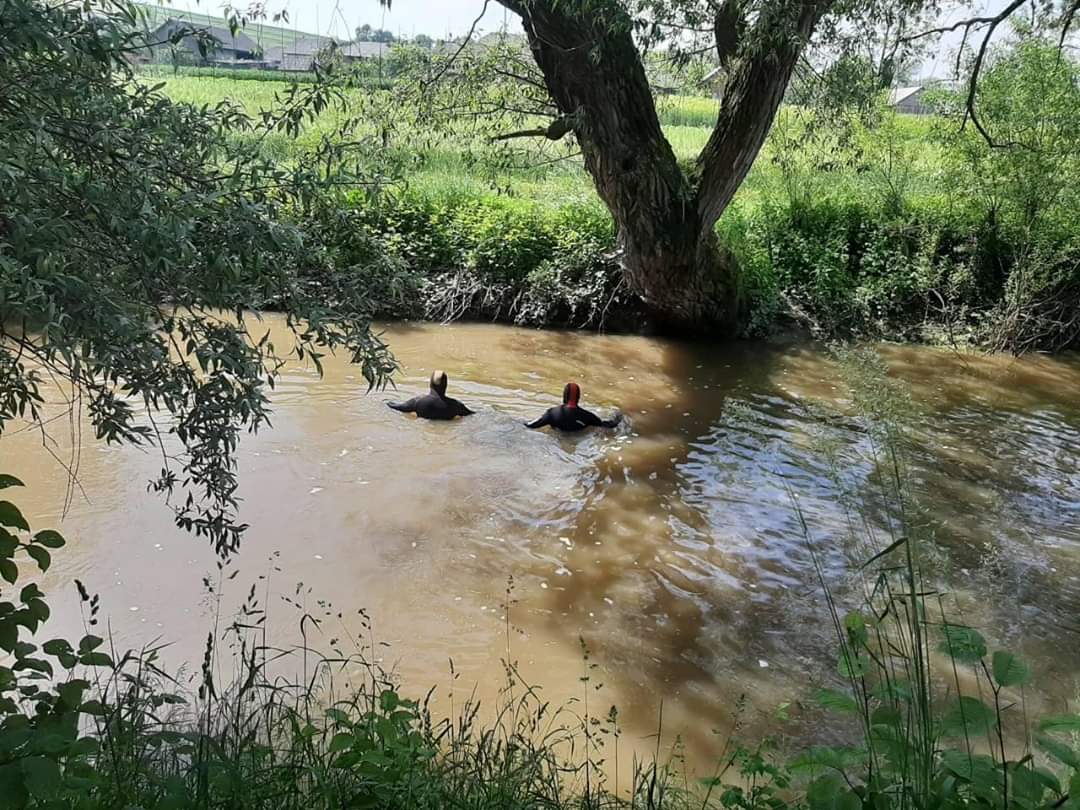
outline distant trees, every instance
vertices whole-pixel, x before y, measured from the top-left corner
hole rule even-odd
[[[375,29],[369,24],[365,23],[357,28],[355,33],[357,41],[370,42],[385,43],[389,44],[398,41],[393,33],[384,29]]]

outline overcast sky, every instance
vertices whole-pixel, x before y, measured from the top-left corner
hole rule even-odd
[[[289,26],[300,31],[349,38],[358,26],[366,22],[377,28],[385,28],[400,36],[411,37],[422,32],[437,38],[465,33],[483,8],[483,0],[393,0],[391,11],[382,10],[377,0],[264,0],[268,13],[284,9],[289,13]],[[959,44],[961,35],[957,32],[942,39],[936,54],[926,61],[921,72],[926,76],[947,78],[953,67],[949,55]],[[498,30],[506,19],[514,31],[519,30],[519,22],[495,2],[490,2],[488,11],[479,27],[482,32]],[[953,11],[944,18],[945,24],[971,15],[998,11],[1008,0],[974,0],[973,5]],[[168,4],[178,9],[219,15],[224,3],[220,0],[173,0]],[[246,0],[232,0],[232,6],[240,8],[246,7]],[[1005,25],[999,31],[1006,33]]]
[[[391,11],[382,10],[377,0],[264,0],[268,15],[285,9],[290,17],[288,26],[307,33],[316,33],[347,38],[360,25],[367,23],[376,28],[385,28],[407,38],[422,33],[437,37],[460,34],[468,30],[483,8],[483,0],[394,0]],[[218,15],[225,4],[220,0],[173,0],[161,4],[179,9]],[[504,10],[492,1],[481,27],[486,31],[496,30],[503,24]],[[232,6],[241,9],[248,7],[246,0],[232,0]],[[510,22],[516,25],[514,18],[506,13]]]

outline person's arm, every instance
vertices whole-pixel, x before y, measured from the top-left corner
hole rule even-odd
[[[601,420],[600,426],[606,428],[615,428],[621,423],[622,419],[621,413],[616,412],[612,418],[608,420]]]
[[[586,409],[578,407],[575,412],[575,416],[583,425],[594,427],[613,428],[617,426],[622,418],[618,415],[612,420],[602,420],[597,415]]]
[[[413,398],[401,403],[387,402],[388,407],[397,411],[408,413],[415,411],[416,403],[416,398]]]
[[[526,428],[537,429],[550,424],[550,410],[545,412],[542,416],[532,422],[525,423]]]

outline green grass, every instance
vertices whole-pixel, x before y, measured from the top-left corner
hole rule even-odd
[[[203,69],[203,76],[191,73],[173,76],[170,71],[158,69],[152,72],[154,82],[164,82],[163,91],[174,100],[201,106],[228,100],[239,105],[251,116],[270,108],[291,83],[280,80],[266,80],[267,72],[257,72],[262,81],[238,71],[225,76],[206,75],[215,69]],[[449,188],[479,189],[491,186],[490,179],[466,160],[464,147],[452,139],[436,139],[423,150],[411,143],[407,148],[419,159],[419,167],[405,178],[415,188]],[[680,161],[692,161],[708,141],[718,104],[713,99],[669,96],[659,99],[658,110],[665,134]],[[900,117],[892,126],[890,147],[901,150],[908,163],[906,170],[908,187],[917,192],[933,189],[941,157],[928,138],[931,119]],[[591,183],[577,159],[562,164],[503,173],[495,178],[518,195],[542,201],[560,194],[578,195],[591,189]],[[752,195],[763,173],[777,174],[770,165],[780,152],[790,157],[789,141],[794,142],[805,134],[801,111],[791,108],[781,110],[775,131],[759,157],[747,191]],[[283,157],[310,144],[318,136],[362,108],[363,97],[372,91],[365,89],[345,90],[346,108],[326,111],[296,142],[284,136],[270,139],[267,146],[275,157]],[[807,163],[814,159],[814,148],[801,143],[799,159],[804,169],[813,170],[833,192],[846,187],[859,196],[867,185],[881,180],[874,172],[859,174],[841,167],[834,171],[815,169]],[[859,136],[868,143],[884,136],[866,129]],[[826,162],[829,143],[819,146],[821,162]],[[880,144],[869,144],[880,151],[885,148]]]
[[[1002,273],[1038,245],[1038,271],[1054,280],[1037,296],[1074,296],[1077,232],[1063,204],[1044,217],[1054,227],[1036,236],[1022,224],[1030,205],[1019,200],[1004,175],[1000,188],[978,180],[991,159],[1009,165],[1004,154],[982,155],[969,133],[959,136],[953,123],[934,116],[903,116],[880,110],[869,122],[852,115],[833,119],[796,106],[782,106],[762,150],[716,228],[739,264],[744,334],[769,333],[783,317],[793,318],[816,335],[858,335],[910,340],[945,333],[961,336],[962,342],[981,342],[994,310],[1010,294]],[[607,216],[579,157],[550,162],[519,151],[511,163],[489,143],[489,132],[432,131],[395,118],[390,125],[389,150],[374,149],[367,158],[393,174],[398,191],[440,208],[462,200],[485,205],[497,222],[506,204],[528,203],[537,234],[550,228],[568,205]],[[319,140],[347,120],[355,119],[354,135],[378,143],[382,133],[364,111],[391,99],[390,90],[344,89],[344,104],[326,109],[295,138],[275,131],[260,142],[269,158],[302,161]],[[183,74],[153,78],[174,101],[210,106],[228,98],[255,117],[291,86],[288,82]],[[662,128],[680,162],[689,170],[711,134],[717,103],[708,98],[668,96],[657,100]],[[422,219],[370,234],[405,249],[409,242],[428,243],[427,228],[441,228],[448,218]],[[564,255],[541,257],[527,251],[515,255],[532,257],[510,274],[517,284],[540,283],[552,262],[565,262]],[[452,264],[439,267],[471,271],[474,257],[492,249],[463,232]],[[609,255],[613,245],[594,243],[584,264],[615,278]],[[1057,346],[1076,342],[1080,332],[1048,327],[1072,320],[1048,317],[1037,321]],[[533,227],[527,222],[504,233],[506,241],[526,240]],[[499,318],[509,318],[507,308],[495,308]],[[474,318],[491,315],[465,308]],[[506,291],[510,301],[525,290]]]

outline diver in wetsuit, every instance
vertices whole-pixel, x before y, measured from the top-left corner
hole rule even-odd
[[[446,397],[445,393],[447,388],[448,378],[444,371],[437,370],[432,373],[430,380],[430,391],[427,395],[415,397],[401,403],[387,402],[388,406],[395,410],[408,413],[412,412],[421,418],[435,420],[451,420],[458,416],[470,415],[475,413],[458,400]]]
[[[621,416],[617,414],[615,418],[610,420],[603,420],[591,412],[579,406],[580,388],[576,383],[570,382],[565,386],[563,394],[563,405],[549,408],[541,417],[530,423],[526,423],[526,427],[533,429],[549,426],[565,432],[576,432],[588,427],[595,427],[614,428],[621,422]]]

